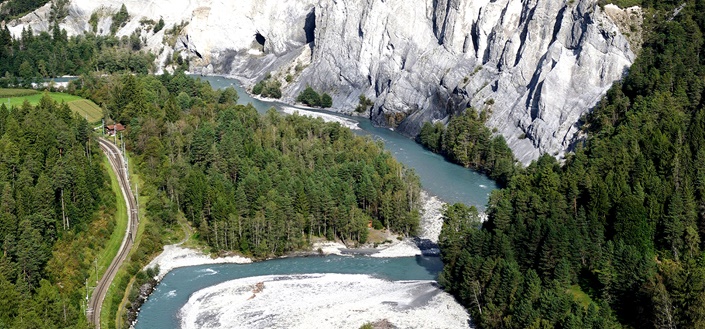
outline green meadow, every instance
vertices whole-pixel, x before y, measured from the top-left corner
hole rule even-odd
[[[53,92],[48,92],[49,96],[58,103],[66,103],[72,111],[87,119],[88,122],[93,123],[100,121],[102,117],[102,109],[92,101],[84,99],[80,97],[63,93]],[[9,108],[21,106],[26,101],[33,105],[38,104],[45,92],[28,89],[0,89],[0,104],[4,104]]]

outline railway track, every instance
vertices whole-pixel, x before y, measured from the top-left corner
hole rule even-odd
[[[136,200],[130,188],[129,181],[124,161],[121,152],[117,146],[104,138],[99,138],[99,145],[108,158],[112,169],[115,173],[118,179],[121,191],[127,207],[128,221],[126,232],[119,250],[117,254],[106,271],[103,276],[98,282],[88,303],[87,311],[87,316],[90,322],[94,324],[96,328],[100,329],[100,316],[102,305],[108,290],[112,283],[119,269],[129,253],[134,243],[134,239],[137,231],[138,220],[137,205]]]

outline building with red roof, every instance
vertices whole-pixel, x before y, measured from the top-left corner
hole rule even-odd
[[[114,136],[117,132],[121,132],[125,130],[126,128],[122,124],[118,123],[117,124],[111,125],[106,126],[107,131],[106,131],[109,136]]]

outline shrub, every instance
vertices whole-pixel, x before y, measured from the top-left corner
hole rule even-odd
[[[262,92],[262,96],[272,98],[278,99],[281,98],[282,94],[281,89],[281,83],[278,81],[268,81],[270,82],[266,83],[265,87]]]
[[[160,18],[160,19],[156,25],[154,27],[153,31],[154,33],[158,33],[159,31],[163,29],[165,24],[163,18]]]
[[[320,104],[322,108],[328,108],[332,107],[333,103],[332,102],[332,97],[326,93],[324,93],[321,97],[321,102]]]
[[[89,22],[90,27],[91,25],[91,31],[95,33],[99,32],[97,30],[97,29],[99,18],[97,13],[95,12],[93,12],[90,17]]]
[[[297,99],[298,102],[303,103],[309,106],[320,106],[321,102],[321,99],[319,94],[314,90],[310,87],[307,87],[304,91],[300,93]]]
[[[268,74],[265,79],[257,83],[252,89],[252,93],[256,95],[260,95],[264,97],[279,99],[282,95],[281,88],[281,82],[277,80],[272,80],[270,75]]]
[[[252,93],[256,95],[260,95],[261,94],[264,87],[264,80],[259,82],[253,87],[252,92]]]
[[[355,111],[359,113],[362,113],[368,110],[370,106],[371,106],[375,103],[373,101],[367,98],[363,95],[359,95],[359,104],[356,108]]]

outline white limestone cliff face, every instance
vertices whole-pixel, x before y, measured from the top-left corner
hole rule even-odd
[[[469,106],[492,112],[488,124],[504,136],[518,158],[526,163],[544,153],[560,155],[571,146],[580,116],[592,108],[613,83],[622,77],[635,58],[628,41],[595,1],[495,0],[438,0],[418,1],[414,6],[403,0],[357,2],[343,0],[323,3],[317,9],[317,30],[312,69],[304,72],[299,88],[309,84],[318,90],[335,90],[336,104],[355,104],[360,90],[375,102],[371,115],[378,124],[399,125],[399,130],[411,135],[416,134],[424,121],[445,120]]]
[[[100,12],[99,33],[108,33],[112,14],[124,3],[133,19],[116,34],[128,35],[140,27],[142,18],[164,19],[166,28],[155,34],[145,28],[141,33],[150,49],[159,55],[159,67],[175,50],[191,58],[192,70],[196,72],[234,75],[250,86],[268,73],[283,83],[284,100],[290,102],[307,86],[333,95],[335,108],[349,112],[357,105],[359,95],[363,94],[376,102],[369,114],[376,123],[396,127],[405,134],[415,135],[425,121],[446,120],[470,106],[491,113],[488,125],[504,136],[518,158],[526,164],[544,152],[559,156],[570,147],[581,115],[590,110],[614,82],[622,77],[635,58],[632,46],[636,32],[619,30],[641,25],[641,14],[637,7],[625,12],[611,5],[605,13],[594,0],[384,0],[238,0],[143,1],[71,0],[69,14],[61,26],[72,35],[83,33],[91,28],[88,21],[92,13]],[[15,35],[30,24],[35,31],[46,30],[47,6],[9,25]],[[186,23],[178,38],[165,38],[165,30],[182,22]],[[257,33],[266,40],[263,46],[254,40]]]

